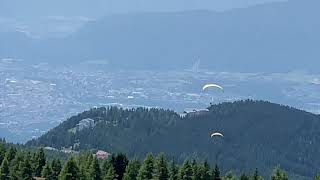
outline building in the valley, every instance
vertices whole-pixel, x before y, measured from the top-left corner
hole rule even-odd
[[[107,159],[111,154],[107,152],[100,150],[98,150],[95,154],[95,156],[99,159]]]

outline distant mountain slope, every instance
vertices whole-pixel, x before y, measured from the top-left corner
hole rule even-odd
[[[320,138],[320,117],[316,115],[288,107],[261,101],[247,101],[225,103],[209,107],[210,111],[199,115],[189,114],[183,118],[171,110],[147,109],[140,108],[129,110],[124,110],[113,107],[107,109],[103,108],[93,109],[72,117],[36,140],[29,141],[27,145],[62,147],[73,146],[79,149],[93,148],[106,150],[110,152],[122,151],[132,155],[142,155],[148,152],[162,152],[182,158],[186,156],[193,156],[202,158],[206,157],[213,161],[216,154],[221,151],[220,159],[225,169],[247,170],[255,168],[264,169],[279,165],[292,173],[301,176],[311,177],[320,165],[320,161],[316,158],[320,152],[319,142]],[[75,130],[76,125],[84,118],[93,118],[97,124],[92,128],[88,128],[81,131]],[[221,142],[213,141],[209,136],[213,131],[222,132],[225,136]]]
[[[196,0],[187,0],[189,1],[181,0],[164,0],[160,1],[154,0],[140,0],[136,1],[126,0],[95,0],[94,2],[87,0],[80,1],[76,0],[70,0],[66,1],[62,0],[49,1],[37,0],[19,1],[21,0],[0,0],[0,16],[6,17],[31,18],[57,15],[72,16],[77,16],[100,17],[107,14],[116,13],[143,12],[166,11],[179,11],[199,9],[221,10],[239,7],[246,7],[250,5],[259,4],[275,1],[284,1],[282,0],[228,0],[220,1],[204,0],[200,1]]]
[[[115,63],[127,64],[127,67],[148,68],[188,67],[199,57],[203,68],[234,71],[287,71],[295,69],[303,69],[316,70],[313,66],[319,64],[319,42],[320,22],[316,20],[320,14],[316,7],[320,5],[319,1],[312,0],[307,2],[303,1],[291,1],[287,3],[276,3],[219,13],[199,11],[176,13],[158,13],[129,15],[108,17],[103,20],[90,24],[72,37],[69,46],[78,45],[76,49],[81,49],[80,54],[77,50],[78,60],[82,57],[102,58],[111,60]]]
[[[76,62],[88,60],[109,60],[112,67],[154,69],[183,68],[190,67],[197,59],[201,59],[201,68],[220,70],[224,71],[261,72],[283,72],[299,69],[319,72],[320,44],[320,20],[318,22],[320,1],[316,0],[305,1],[301,0],[292,0],[288,2],[273,3],[219,13],[207,11],[194,11],[174,13],[144,13],[109,16],[103,19],[88,24],[78,32],[65,39],[45,40],[36,44],[25,53],[24,48],[20,44],[16,44],[15,52],[2,52],[0,56],[14,56],[18,55],[27,59],[56,62]]]

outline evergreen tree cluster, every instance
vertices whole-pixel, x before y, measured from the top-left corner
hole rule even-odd
[[[113,155],[109,158],[105,160],[99,160],[90,153],[85,153],[77,157],[70,157],[68,161],[66,161],[58,178],[65,180],[70,179],[93,180],[215,180],[228,179],[228,177],[222,177],[218,166],[216,165],[212,169],[206,161],[202,163],[195,160],[191,161],[187,159],[180,165],[173,160],[169,161],[162,153],[155,157],[151,154],[146,155],[145,159],[141,161],[135,158],[129,161],[124,154]],[[235,179],[244,180],[262,180],[262,179],[257,170],[251,175],[242,174],[238,179],[233,173],[232,175]],[[42,177],[47,178],[51,177],[49,168],[45,166],[43,169]],[[281,175],[277,180],[284,180]],[[286,173],[280,170],[284,174]]]
[[[183,163],[179,163],[166,157],[164,152],[154,156],[150,153],[142,160],[136,158],[128,159],[126,155],[121,153],[113,155],[106,159],[99,159],[89,152],[83,153],[77,156],[70,156],[68,160],[60,162],[59,157],[49,161],[42,147],[33,153],[29,151],[18,149],[12,145],[8,145],[4,141],[0,141],[0,180],[31,180],[36,179],[59,180],[263,180],[257,168],[251,173],[234,174],[231,170],[223,175],[217,164],[211,167],[207,161],[190,160],[190,158],[186,158]],[[289,180],[287,173],[278,167],[275,167],[268,179],[273,180]],[[318,175],[313,179],[318,180],[320,176]]]
[[[0,141],[0,180],[31,180],[36,178],[34,177],[43,177],[50,180],[58,180],[62,168],[62,164],[59,158],[54,159],[50,162],[48,161],[44,151],[41,147],[35,152],[28,150],[23,150],[20,148],[16,148],[14,145],[5,143],[5,141]]]
[[[222,103],[208,107],[208,111],[198,112],[192,112],[182,116],[171,110],[151,108],[140,108],[126,109],[115,107],[104,107],[91,109],[70,118],[37,139],[32,140],[27,143],[28,146],[43,147],[48,146],[60,149],[64,147],[72,147],[75,151],[90,150],[104,150],[111,153],[118,152],[124,152],[130,157],[142,157],[149,153],[157,154],[163,152],[169,156],[174,157],[180,163],[187,157],[202,160],[206,159],[212,162],[217,158],[223,160],[220,165],[228,169],[235,169],[238,173],[242,170],[248,171],[255,168],[264,169],[263,176],[267,176],[272,169],[274,165],[281,164],[282,168],[290,170],[290,174],[306,177],[312,177],[320,164],[320,159],[315,158],[320,152],[320,116],[293,108],[263,101],[246,100],[242,101]],[[87,118],[93,119],[95,123],[94,127],[84,129],[80,131],[75,130],[80,121]],[[210,138],[211,132],[222,132],[225,136],[219,143]]]

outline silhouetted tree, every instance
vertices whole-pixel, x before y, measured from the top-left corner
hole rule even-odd
[[[2,162],[1,166],[0,167],[0,180],[8,180],[9,178],[9,164],[7,160],[7,158],[5,158]]]
[[[137,177],[137,180],[141,180],[152,179],[153,177],[153,156],[150,154],[148,154],[142,164]]]
[[[271,180],[288,180],[288,178],[286,172],[282,170],[278,167],[274,168],[276,169],[273,169],[271,176]]]
[[[36,157],[35,168],[35,175],[36,177],[40,177],[41,175],[42,170],[46,163],[46,159],[45,154],[43,148],[42,148],[38,149],[38,150],[35,157]]]
[[[189,160],[185,160],[182,165],[179,171],[178,178],[180,180],[192,180],[192,169],[190,165]]]
[[[71,157],[66,163],[63,168],[60,174],[60,178],[58,179],[65,180],[78,180],[80,177],[79,173],[79,169],[75,159],[74,157]]]
[[[94,158],[90,167],[89,173],[90,175],[90,179],[95,180],[102,180],[101,171],[99,163],[97,158]]]
[[[126,180],[136,180],[137,178],[138,172],[140,168],[140,162],[136,159],[129,161],[128,165],[127,165],[125,173],[123,179]]]
[[[53,180],[53,172],[49,162],[46,162],[45,166],[43,168],[41,175],[41,177],[45,178],[47,180]]]
[[[169,175],[168,179],[171,180],[177,180],[178,178],[178,167],[176,165],[174,160],[172,160],[169,165]]]
[[[167,163],[166,161],[163,153],[159,154],[155,160],[154,167],[154,179],[157,180],[167,180],[168,178],[168,172]]]

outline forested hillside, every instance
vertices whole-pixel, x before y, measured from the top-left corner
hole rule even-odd
[[[318,143],[320,139],[320,117],[310,113],[285,106],[262,101],[254,101],[248,100],[229,103],[224,103],[208,107],[209,111],[197,114],[191,113],[183,117],[173,111],[161,109],[147,109],[143,108],[131,109],[123,109],[115,107],[101,108],[95,108],[72,117],[47,133],[39,138],[28,142],[27,145],[38,146],[51,146],[57,148],[73,146],[75,150],[100,149],[113,153],[118,152],[124,152],[131,156],[143,156],[150,152],[155,153],[164,152],[169,156],[175,156],[180,160],[190,157],[198,159],[207,159],[213,163],[218,153],[219,161],[223,168],[239,171],[247,171],[253,168],[264,169],[263,175],[269,174],[272,167],[279,165],[294,175],[312,177],[320,166],[320,160],[315,158],[320,152],[320,147]],[[78,131],[77,126],[82,119],[90,118],[95,121],[95,125]],[[224,137],[218,140],[210,138],[212,132],[222,132]]]
[[[50,160],[45,152],[42,148],[38,148],[36,152],[33,152],[28,149],[23,150],[12,144],[7,144],[4,140],[0,139],[0,180],[32,180],[36,179],[57,180],[127,180],[142,180],[149,179],[160,180],[192,180],[234,180],[238,179],[243,180],[263,180],[257,168],[249,172],[244,172],[237,174],[231,171],[223,173],[217,164],[211,165],[206,161],[198,161],[194,159],[185,159],[182,163],[178,163],[173,159],[169,159],[165,154],[161,153],[157,155],[148,154],[141,159],[134,158],[130,159],[124,154],[118,153],[103,159],[100,158],[88,151],[74,156],[70,156],[67,161],[61,161],[58,156]],[[269,176],[274,180],[287,180],[288,176],[286,172],[276,167]],[[319,175],[315,180],[319,180]]]

